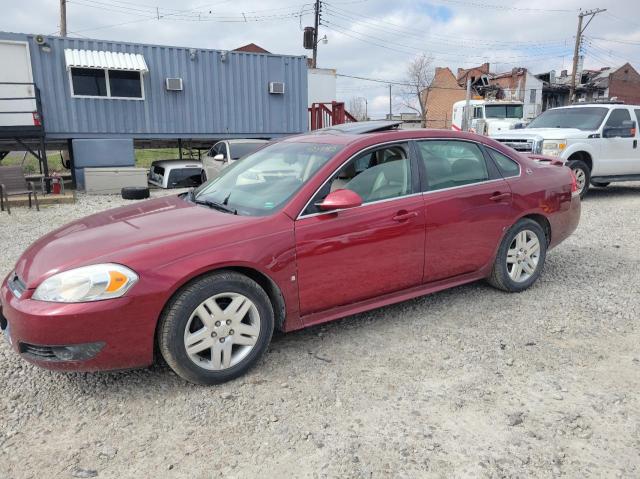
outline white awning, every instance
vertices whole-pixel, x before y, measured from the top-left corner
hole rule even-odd
[[[117,52],[65,49],[64,51],[67,70],[72,67],[85,68],[91,68],[121,70],[148,72],[148,67],[142,54]]]

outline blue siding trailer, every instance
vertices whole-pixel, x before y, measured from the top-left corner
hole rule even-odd
[[[268,138],[299,133],[307,130],[307,66],[305,57],[141,44],[110,41],[0,32],[0,44],[25,44],[30,58],[33,80],[40,93],[46,140],[118,138],[145,139],[214,139],[240,137],[255,137]],[[12,67],[4,64],[3,69]]]

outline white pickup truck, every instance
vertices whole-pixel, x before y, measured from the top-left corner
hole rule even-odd
[[[640,181],[640,148],[638,144],[640,137],[637,126],[640,121],[640,106],[609,103],[575,105],[548,110],[533,120],[526,128],[504,132],[491,137],[520,152],[539,154],[556,157],[565,160],[576,175],[580,194],[583,198],[590,186],[607,187],[611,182],[624,181]]]

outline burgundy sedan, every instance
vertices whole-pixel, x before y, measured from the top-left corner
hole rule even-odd
[[[96,214],[66,225],[35,242],[19,260],[1,288],[1,326],[15,351],[27,360],[50,369],[81,371],[109,370],[150,366],[157,350],[176,373],[190,381],[211,385],[240,376],[259,360],[267,348],[275,329],[288,332],[481,279],[504,291],[519,292],[531,286],[541,274],[547,252],[574,232],[580,217],[580,201],[572,171],[558,162],[525,157],[493,140],[472,134],[435,130],[413,130],[357,134],[330,132],[301,135],[272,143],[226,169],[220,176],[189,193],[154,199]]]

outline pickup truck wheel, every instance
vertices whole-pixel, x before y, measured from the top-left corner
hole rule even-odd
[[[578,190],[581,199],[585,196],[589,188],[590,182],[590,172],[589,168],[583,161],[579,160],[573,160],[568,162],[568,166],[572,169],[576,177]]]
[[[504,236],[503,240],[499,247],[491,274],[487,279],[490,284],[496,288],[509,292],[520,292],[531,286],[538,278],[541,273],[546,258],[547,244],[546,236],[542,228],[537,222],[530,219],[524,218],[511,227]]]
[[[220,271],[196,280],[179,291],[165,309],[158,326],[157,339],[160,352],[167,363],[178,375],[191,382],[206,385],[218,384],[239,377],[255,365],[266,351],[274,330],[274,315],[272,306],[266,293],[256,282],[241,274],[229,271]]]
[[[610,185],[610,182],[598,182],[592,181],[591,184],[596,187],[599,187],[604,188]]]

